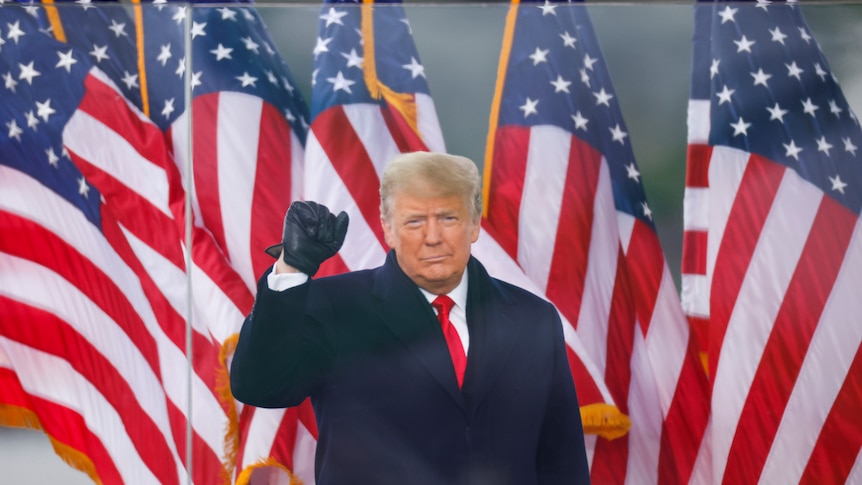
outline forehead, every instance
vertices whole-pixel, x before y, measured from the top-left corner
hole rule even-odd
[[[420,213],[465,212],[468,210],[467,201],[463,196],[456,194],[426,193],[419,191],[411,191],[407,190],[396,193],[393,198],[395,214]]]

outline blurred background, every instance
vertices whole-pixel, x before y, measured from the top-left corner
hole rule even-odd
[[[665,256],[679,288],[679,281],[686,147],[686,116],[690,70],[690,47],[693,11],[691,2],[626,2],[592,1],[587,5],[617,92]],[[407,1],[405,5],[449,151],[469,157],[482,167],[489,114],[508,3],[423,3]],[[851,106],[858,111],[862,105],[862,1],[848,2],[802,2],[803,12]],[[41,432],[0,427],[0,483],[21,484],[91,484],[85,475],[69,467],[52,451],[49,441]],[[258,7],[277,46],[292,71],[307,102],[310,98],[310,80],[320,3],[258,2]]]

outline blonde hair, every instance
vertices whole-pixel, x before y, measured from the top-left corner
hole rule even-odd
[[[397,155],[385,169],[382,175],[380,187],[380,214],[384,220],[391,222],[393,206],[392,197],[402,191],[413,191],[431,188],[433,193],[444,196],[457,195],[463,196],[475,223],[481,219],[482,209],[482,192],[481,179],[475,163],[467,157],[441,153],[427,152],[411,152]]]

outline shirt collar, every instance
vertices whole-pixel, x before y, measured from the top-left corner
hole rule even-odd
[[[462,309],[466,309],[466,304],[468,289],[468,271],[465,269],[460,282],[452,291],[447,294],[454,302],[456,306]],[[430,304],[438,296],[420,287],[419,289],[428,301]]]

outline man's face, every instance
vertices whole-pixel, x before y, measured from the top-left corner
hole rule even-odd
[[[456,195],[442,196],[423,190],[405,190],[393,195],[391,224],[382,219],[382,224],[387,244],[395,250],[399,266],[412,281],[422,288],[436,294],[448,293],[459,283],[469,259],[471,244],[479,238],[479,224],[473,221],[472,215],[464,198]]]

